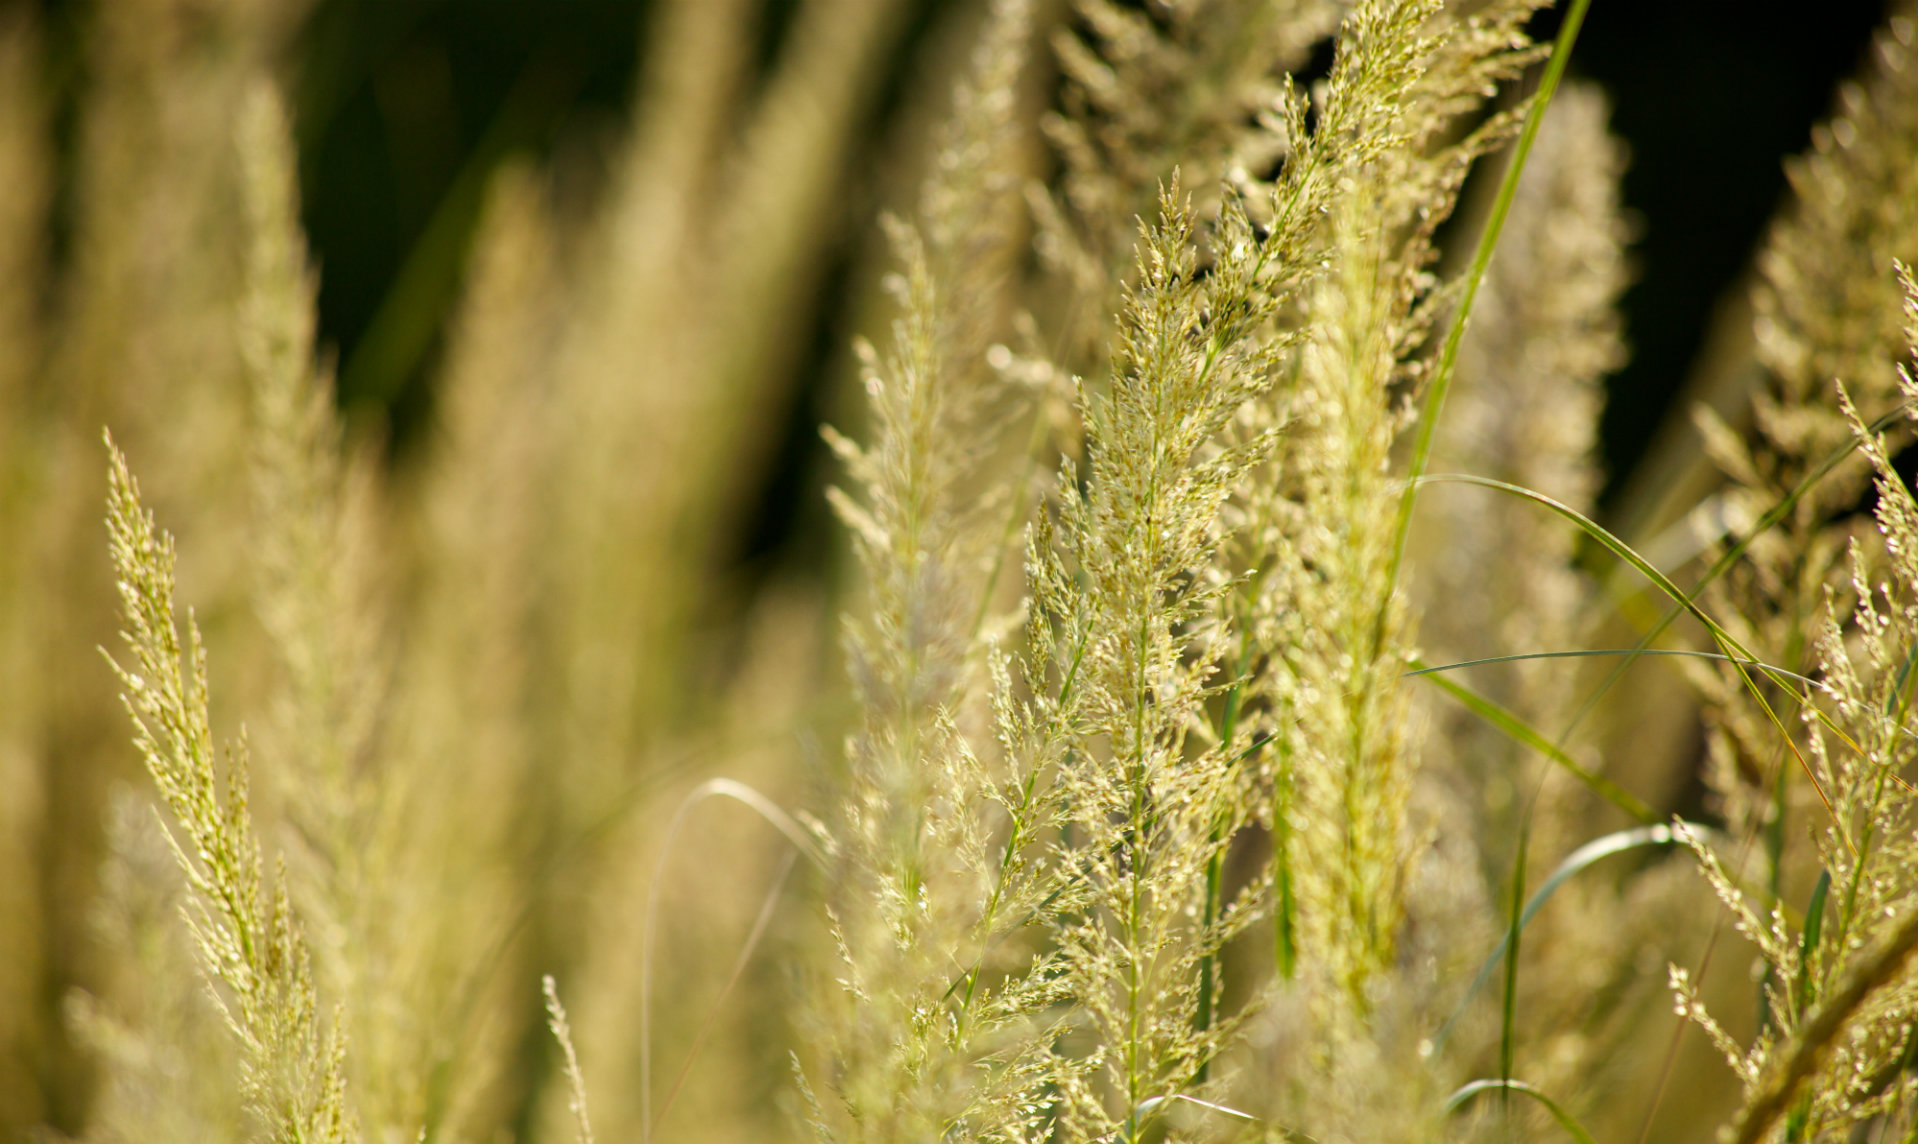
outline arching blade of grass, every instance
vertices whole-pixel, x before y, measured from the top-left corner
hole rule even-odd
[[[1759,662],[1697,604],[1694,598],[1622,540],[1581,512],[1551,497],[1528,488],[1491,478],[1467,474],[1434,474],[1417,478],[1415,483],[1449,483],[1471,485],[1530,500],[1565,518],[1614,555],[1632,567],[1675,601],[1680,609],[1689,613],[1723,644],[1727,657],[1735,661]]]
[[[1539,1102],[1562,1128],[1580,1144],[1595,1144],[1594,1138],[1565,1109],[1534,1086],[1508,1078],[1475,1080],[1461,1087],[1448,1098],[1445,1108],[1448,1113],[1457,1111],[1478,1094],[1489,1091],[1517,1092],[1530,1097]]]
[[[677,1075],[655,1115],[655,1125],[665,1119],[716,1025],[720,1009],[738,983],[765,935],[790,873],[798,858],[800,852],[795,848],[786,853],[751,928],[736,957],[728,975],[702,1021]]]
[[[536,911],[546,891],[565,868],[644,807],[660,788],[679,780],[708,757],[752,745],[772,744],[778,736],[754,736],[750,738],[706,741],[666,757],[605,801],[597,819],[588,823],[548,853],[528,875],[529,882],[503,914],[504,920],[482,951],[474,955],[474,969],[461,991],[461,999],[454,1007],[453,1027],[465,1027],[480,1003],[485,989],[494,984],[507,965],[506,954],[534,923]],[[435,1065],[429,1080],[429,1125],[443,1117],[452,1078],[458,1074],[461,1058],[473,1042],[468,1038],[456,1038],[452,1053]],[[768,819],[799,848],[805,832],[788,815],[784,824]],[[818,704],[817,722],[826,723],[841,717],[836,705]],[[817,865],[819,860],[809,841],[799,850]],[[733,781],[720,779],[722,785]]]
[[[1434,673],[1445,669],[1426,667],[1415,658],[1416,669],[1408,674],[1426,678],[1515,741],[1540,752],[1624,812],[1642,823],[1651,824],[1658,822],[1658,817],[1647,804],[1608,779],[1584,767],[1514,713],[1456,681]]]
[[[1759,660],[1742,660],[1730,655],[1688,649],[1626,648],[1524,653],[1482,658],[1441,665],[1424,665],[1402,673],[1402,677],[1424,676],[1478,666],[1539,659],[1639,656],[1664,656],[1701,659],[1729,663],[1757,669],[1775,682],[1790,680],[1810,688],[1817,684],[1810,678]],[[1855,753],[1864,756],[1864,750],[1849,733],[1825,712],[1810,703],[1807,694],[1796,694],[1796,698],[1807,707],[1811,715],[1829,732]],[[1901,711],[1892,716],[1895,732],[1911,738],[1918,738],[1918,733],[1903,725]],[[1918,793],[1918,788],[1894,773],[1885,776],[1910,792]]]
[[[640,1117],[642,1141],[650,1141],[653,1118],[651,1106],[651,1045],[650,1036],[652,956],[659,895],[664,883],[663,871],[675,837],[692,809],[712,798],[728,798],[754,811],[791,843],[795,850],[817,865],[824,865],[810,836],[790,814],[752,787],[732,779],[714,778],[700,784],[681,801],[661,840],[659,864],[651,877],[642,928],[640,983]],[[756,926],[748,946],[757,942],[760,926]],[[786,874],[783,866],[779,880],[782,885]]]
[[[1825,806],[1842,841],[1855,856],[1858,849],[1819,780],[1768,701],[1744,665],[1762,663],[1696,603],[1696,592],[1688,594],[1618,537],[1577,510],[1535,490],[1485,477],[1461,474],[1442,474],[1418,478],[1416,483],[1459,483],[1485,488],[1530,500],[1569,520],[1613,554],[1637,570],[1701,623],[1738,671],[1744,685],[1793,754]],[[1613,678],[1633,659],[1629,657],[1613,670]],[[1573,726],[1594,701],[1589,699],[1573,722]]]
[[[1526,653],[1481,658],[1440,665],[1423,665],[1402,673],[1402,677],[1426,676],[1471,667],[1530,660],[1565,658],[1664,656],[1709,660],[1756,668],[1775,682],[1790,680],[1810,688],[1816,686],[1816,680],[1760,660],[1744,660],[1725,654],[1686,649],[1642,648],[1600,649]],[[1853,752],[1863,757],[1866,753],[1853,737],[1827,713],[1810,702],[1809,694],[1793,695],[1824,728]],[[1903,724],[1903,706],[1901,701],[1898,711],[1891,714],[1894,732],[1909,738],[1918,738],[1918,733]],[[1909,792],[1918,794],[1918,788],[1894,772],[1885,776]],[[1557,749],[1548,745],[1538,747],[1549,754]],[[1525,739],[1528,745],[1539,746]]]
[[[1683,614],[1692,608],[1697,598],[1737,562],[1757,539],[1784,520],[1804,496],[1856,450],[1857,440],[1849,439],[1832,451],[1783,498],[1755,522],[1749,531],[1715,560],[1689,592],[1680,599],[1641,638],[1635,651],[1641,655]],[[1630,665],[1631,657],[1616,666],[1583,703],[1568,726],[1568,732],[1582,722]],[[1901,404],[1870,423],[1867,431],[1877,434],[1908,415],[1909,405]]]
[[[1152,1097],[1140,1102],[1133,1110],[1117,1138],[1121,1142],[1128,1142],[1136,1138],[1131,1126],[1138,1125],[1141,1129],[1136,1136],[1151,1135],[1142,1130],[1152,1123],[1166,1106],[1177,1103],[1185,1104],[1218,1116],[1246,1123],[1258,1124],[1258,1118],[1246,1112],[1225,1105],[1179,1093],[1164,1097]],[[1282,1137],[1291,1135],[1281,1131]]]
[[[1560,886],[1573,876],[1606,857],[1647,846],[1668,845],[1679,840],[1671,826],[1661,823],[1617,832],[1600,837],[1580,847],[1567,856],[1531,897],[1518,917],[1518,929],[1525,927]],[[1501,963],[1511,946],[1509,933],[1486,961],[1450,1017],[1434,1038],[1434,1048],[1442,1047],[1467,1006]],[[1694,829],[1706,829],[1696,824],[1689,824]]]

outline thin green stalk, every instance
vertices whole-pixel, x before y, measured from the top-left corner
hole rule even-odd
[[[1431,681],[1512,739],[1543,754],[1621,810],[1645,824],[1657,823],[1659,817],[1641,800],[1608,779],[1582,766],[1556,745],[1532,728],[1514,713],[1457,682],[1438,675],[1430,675]]]
[[[1590,0],[1571,0],[1537,90],[1503,176],[1486,225],[1481,234],[1457,309],[1452,316],[1441,353],[1423,404],[1408,471],[1408,480],[1399,503],[1385,598],[1388,602],[1397,586],[1419,482],[1427,466],[1463,336],[1474,302],[1516,195],[1518,184],[1546,111],[1567,66]],[[1383,629],[1384,606],[1382,602],[1379,625]]]
[[[1670,826],[1661,823],[1613,833],[1587,843],[1569,854],[1531,896],[1519,917],[1519,929],[1523,929],[1566,881],[1601,860],[1612,855],[1648,846],[1673,844],[1677,837]],[[1483,964],[1451,1015],[1433,1038],[1435,1049],[1444,1045],[1467,1006],[1485,984],[1511,949],[1508,934]],[[1705,829],[1692,823],[1694,829]]]
[[[1438,665],[1425,665],[1402,672],[1404,678],[1440,673],[1472,667],[1522,661],[1567,658],[1589,658],[1631,656],[1664,656],[1702,659],[1730,663],[1740,662],[1726,654],[1686,649],[1642,648],[1614,648],[1522,653],[1480,658]],[[1744,666],[1756,668],[1772,678],[1788,678],[1809,686],[1815,683],[1813,679],[1761,661],[1750,660]]]
[[[1829,869],[1821,872],[1807,907],[1801,941],[1801,964],[1796,988],[1798,1004],[1802,1010],[1813,1002],[1811,964],[1819,946],[1824,909],[1831,882]]]
[[[1501,1095],[1504,1103],[1508,1109],[1515,1041],[1516,994],[1521,938],[1524,927],[1525,881],[1526,862],[1529,845],[1529,826],[1520,833],[1511,884],[1510,915],[1506,939],[1504,987],[1502,1001],[1500,1052],[1500,1080],[1506,1087]]]
[[[1289,817],[1293,758],[1287,737],[1279,736],[1279,760],[1274,780],[1272,840],[1275,888],[1274,945],[1276,968],[1281,981],[1291,981],[1296,977],[1298,953],[1296,926],[1297,902],[1293,884],[1289,850],[1290,836]]]
[[[1235,735],[1252,654],[1249,618],[1241,607],[1240,649],[1232,683],[1227,691],[1219,734],[1219,750],[1228,754]],[[1208,859],[1206,875],[1206,900],[1204,904],[1204,930],[1209,933],[1216,921],[1221,904],[1223,865],[1220,830],[1216,825],[1208,838],[1213,850]],[[1208,952],[1200,962],[1200,992],[1194,1025],[1202,1032],[1211,1027],[1215,992],[1223,990],[1222,971],[1216,954]],[[1202,1084],[1209,1075],[1209,1060],[1199,1066],[1194,1079]],[[1263,567],[1251,583],[1250,595],[1256,595],[1264,571]]]

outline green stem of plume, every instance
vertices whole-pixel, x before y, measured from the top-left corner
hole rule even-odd
[[[1451,482],[1478,486],[1514,495],[1541,505],[1578,526],[1586,535],[1629,564],[1676,603],[1676,609],[1689,612],[1702,626],[1736,670],[1745,689],[1776,730],[1787,749],[1791,751],[1829,813],[1839,837],[1854,858],[1859,852],[1842,816],[1838,814],[1825,790],[1746,665],[1762,663],[1696,602],[1702,588],[1695,588],[1689,593],[1682,590],[1666,575],[1615,535],[1575,509],[1533,490],[1488,478],[1461,474],[1443,474],[1419,478],[1419,482]],[[1560,739],[1562,743],[1578,721],[1576,717]]]
[[[1289,820],[1292,776],[1290,751],[1286,741],[1282,736],[1279,743],[1279,759],[1275,774],[1272,837],[1274,872],[1274,941],[1275,967],[1281,981],[1293,981],[1297,970],[1297,904],[1291,869]]]
[[[1505,973],[1502,1003],[1500,1048],[1500,1081],[1509,1086],[1512,1079],[1515,1039],[1516,994],[1521,939],[1524,927],[1526,862],[1529,843],[1529,829],[1525,829],[1519,838],[1511,886],[1510,914],[1505,953]],[[1509,1107],[1509,1087],[1501,1092],[1502,1101]]]
[[[1244,690],[1252,654],[1249,608],[1241,607],[1240,649],[1232,683],[1226,695],[1219,733],[1219,751],[1229,757],[1244,699]],[[1207,866],[1204,911],[1204,930],[1208,935],[1216,922],[1221,906],[1224,853],[1222,831],[1216,825],[1209,838],[1212,849]],[[1200,1032],[1208,1030],[1212,1024],[1215,993],[1222,990],[1222,968],[1216,953],[1207,953],[1200,962],[1200,988],[1195,1025]],[[1203,1083],[1209,1075],[1208,1059],[1196,1071],[1195,1081]],[[1263,572],[1263,568],[1249,586],[1248,597],[1256,595]]]

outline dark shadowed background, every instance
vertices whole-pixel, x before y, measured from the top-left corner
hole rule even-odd
[[[320,0],[299,42],[296,96],[306,225],[322,272],[320,314],[323,339],[338,356],[341,401],[390,413],[395,449],[405,451],[431,414],[430,378],[489,171],[515,152],[557,158],[560,173],[587,183],[626,116],[651,0]],[[1783,191],[1782,160],[1806,146],[1811,125],[1828,110],[1834,85],[1857,66],[1884,8],[1883,0],[1827,0],[1816,5],[1699,0],[1595,0],[1575,57],[1574,71],[1604,84],[1615,102],[1614,128],[1630,142],[1632,161],[1623,190],[1639,224],[1635,284],[1624,298],[1632,360],[1613,380],[1603,431],[1611,498],[1643,453],[1697,358],[1715,304],[1741,285],[1754,246]],[[750,563],[819,549],[809,531],[826,517],[810,508],[821,456],[816,432],[829,359],[849,334],[845,271],[876,202],[870,188],[851,197],[790,430],[740,559]],[[873,173],[927,36],[966,0],[920,0],[857,163]],[[80,22],[111,0],[41,0],[63,107],[83,80],[74,47]],[[773,57],[793,5],[791,0],[765,0],[761,58]],[[1540,17],[1541,34],[1555,30],[1555,13]]]

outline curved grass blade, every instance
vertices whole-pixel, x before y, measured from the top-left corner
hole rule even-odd
[[[661,842],[659,863],[650,881],[642,928],[640,980],[640,1120],[642,1144],[650,1142],[653,1117],[651,1106],[651,1012],[652,958],[659,898],[664,881],[665,858],[670,853],[674,839],[691,811],[710,798],[728,798],[750,808],[777,830],[807,859],[823,867],[822,860],[806,830],[789,814],[754,788],[732,779],[714,778],[700,784],[683,799],[670,821]]]
[[[1565,881],[1604,858],[1631,850],[1654,845],[1668,845],[1680,840],[1671,826],[1660,823],[1615,832],[1586,843],[1566,857],[1527,902],[1518,919],[1519,929],[1529,924],[1535,915]],[[1511,946],[1509,934],[1491,954],[1449,1018],[1434,1039],[1434,1048],[1442,1047],[1465,1009],[1497,968]],[[1690,828],[1701,831],[1708,828],[1688,822]]]
[[[1442,474],[1418,478],[1417,483],[1460,483],[1499,491],[1533,501],[1577,525],[1583,532],[1645,576],[1702,624],[1737,669],[1746,689],[1780,735],[1780,739],[1793,754],[1825,806],[1839,837],[1855,857],[1858,851],[1841,816],[1837,814],[1825,790],[1773,708],[1747,670],[1746,663],[1762,663],[1696,603],[1695,596],[1680,589],[1668,576],[1644,559],[1626,543],[1581,512],[1549,496],[1524,487],[1486,477],[1463,474]],[[1613,669],[1606,686],[1632,661],[1629,657]],[[1573,723],[1574,726],[1596,700],[1587,699]]]
[[[1175,1102],[1189,1104],[1201,1109],[1245,1122],[1258,1123],[1258,1118],[1246,1112],[1221,1104],[1196,1098],[1182,1093],[1164,1097],[1152,1097],[1140,1102],[1133,1112],[1136,1117],[1143,1118],[1159,1106]]]
[[[1598,794],[1641,823],[1654,824],[1660,820],[1647,804],[1605,777],[1584,767],[1514,713],[1456,681],[1431,673],[1447,669],[1421,666],[1405,674],[1423,676],[1512,739],[1534,749],[1563,768]],[[1422,661],[1413,659],[1414,665],[1422,665]]]
[[[1709,660],[1756,668],[1774,681],[1792,680],[1809,689],[1817,686],[1816,680],[1759,660],[1742,660],[1730,655],[1689,649],[1625,648],[1523,653],[1474,659],[1441,665],[1427,665],[1400,673],[1403,678],[1429,675],[1471,667],[1538,659],[1609,657],[1620,656],[1665,656]],[[1831,719],[1829,715],[1810,702],[1807,694],[1799,693],[1794,696],[1824,728],[1855,753],[1863,756],[1867,753],[1846,730]],[[1894,731],[1910,738],[1918,738],[1918,733],[1903,724],[1902,710],[1892,716]],[[1886,776],[1909,792],[1918,793],[1918,788],[1893,772]],[[1912,661],[1908,657],[1904,670],[1909,670]],[[1888,709],[1893,701],[1887,700]]]
[[[719,1011],[734,990],[764,937],[791,872],[799,856],[799,850],[787,851],[748,934],[737,954],[727,977],[704,1017],[676,1077],[655,1115],[656,1122],[666,1118],[700,1054],[717,1025]]]
[[[1854,435],[1837,446],[1775,505],[1760,517],[1745,534],[1723,552],[1704,573],[1689,592],[1677,597],[1673,605],[1640,639],[1631,654],[1621,659],[1585,700],[1568,724],[1564,733],[1567,737],[1585,719],[1639,655],[1654,653],[1650,645],[1661,636],[1680,615],[1690,611],[1696,613],[1696,600],[1713,583],[1734,565],[1757,539],[1784,520],[1802,498],[1857,449],[1859,440]],[[1867,426],[1868,433],[1881,432],[1910,414],[1911,402],[1905,402],[1886,412]],[[1461,478],[1467,482],[1519,491],[1514,487],[1478,478]],[[1552,501],[1555,506],[1582,522],[1584,517]],[[1607,549],[1631,551],[1619,540],[1617,549],[1607,543]],[[1414,475],[1414,483],[1438,478]],[[1851,846],[1848,833],[1841,833],[1847,845]],[[1633,565],[1649,567],[1641,559]],[[1531,493],[1534,499],[1550,500]]]
[[[1551,497],[1528,488],[1492,478],[1468,474],[1433,474],[1416,478],[1415,483],[1450,483],[1470,485],[1501,492],[1532,501],[1569,520],[1614,555],[1631,566],[1705,626],[1709,632],[1726,643],[1730,658],[1759,662],[1703,610],[1693,599],[1664,573],[1636,552],[1631,546],[1578,510]]]
[[[1734,565],[1757,539],[1784,520],[1802,498],[1857,449],[1857,438],[1850,438],[1836,447],[1783,498],[1755,522],[1749,531],[1716,559],[1687,594],[1662,616],[1641,638],[1638,647],[1641,654],[1675,622],[1707,588]],[[1629,658],[1615,667],[1586,700],[1572,720],[1567,733],[1583,720],[1622,675],[1631,662]],[[1902,403],[1867,426],[1869,432],[1878,433],[1909,415],[1910,403]]]
[[[1188,1104],[1204,1111],[1251,1124],[1260,1123],[1259,1119],[1251,1114],[1232,1107],[1180,1093],[1175,1093],[1168,1096],[1154,1096],[1139,1102],[1132,1110],[1116,1136],[1116,1141],[1125,1144],[1146,1134],[1143,1130],[1151,1124],[1163,1106],[1178,1103]],[[1300,1133],[1279,1129],[1279,1137],[1283,1140],[1313,1140]]]
[[[1508,1079],[1482,1079],[1473,1081],[1461,1087],[1448,1098],[1445,1107],[1447,1114],[1456,1112],[1475,1096],[1483,1092],[1497,1090],[1507,1093],[1517,1092],[1530,1097],[1542,1104],[1555,1121],[1579,1144],[1595,1144],[1594,1138],[1561,1106],[1535,1087],[1524,1082]]]

